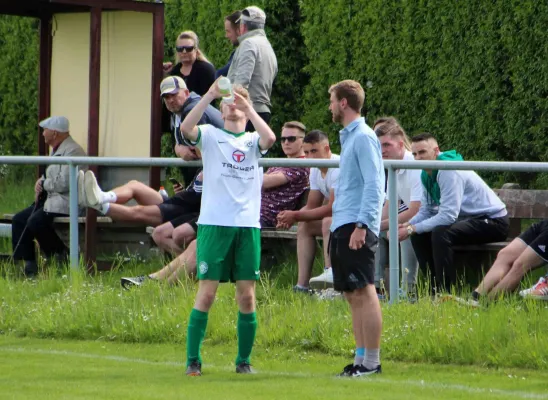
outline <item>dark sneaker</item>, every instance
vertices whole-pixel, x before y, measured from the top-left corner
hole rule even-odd
[[[143,276],[131,277],[122,277],[121,280],[121,286],[125,289],[127,290],[134,286],[141,286],[148,279],[150,279],[145,275],[141,275]]]
[[[347,365],[346,365],[343,370],[338,376],[341,377],[348,377],[352,376],[352,373],[354,368],[354,364],[352,363]]]
[[[351,375],[353,377],[357,377],[366,376],[374,374],[380,374],[382,371],[380,363],[376,368],[370,369],[369,369],[362,365],[357,366],[353,368]]]
[[[187,367],[186,374],[188,376],[200,376],[202,375],[201,368],[201,363],[197,362],[199,361],[194,361]]]
[[[250,364],[246,362],[242,362],[236,366],[236,373],[243,374],[254,374],[255,372],[251,367],[251,365]]]
[[[297,285],[296,284],[293,288],[293,292],[296,293],[300,293],[307,294],[311,295],[314,294],[314,291],[307,287],[301,287]]]

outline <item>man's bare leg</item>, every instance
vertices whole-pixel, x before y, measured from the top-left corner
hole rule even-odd
[[[322,230],[323,244],[324,262],[324,266],[327,270],[327,268],[331,268],[331,260],[328,251],[328,247],[330,235],[330,230],[332,222],[332,217],[327,217],[322,220]]]
[[[524,251],[520,255],[514,262],[510,270],[498,284],[493,288],[489,294],[489,298],[493,298],[502,293],[508,293],[515,290],[526,273],[535,268],[547,263],[532,249],[530,247],[526,247]]]
[[[196,240],[193,240],[188,246],[185,251],[160,270],[150,275],[150,278],[158,280],[166,280],[170,283],[174,284],[178,282],[180,276],[184,274],[190,277],[195,276],[196,270]]]
[[[499,252],[495,261],[476,290],[475,291],[480,295],[487,295],[495,286],[501,282],[511,269],[514,263],[525,250],[527,246],[522,240],[517,238],[501,250]]]
[[[185,248],[188,244],[196,238],[197,233],[194,228],[190,223],[185,223],[178,226],[173,230],[172,234],[172,238],[175,244],[176,245],[181,248]]]
[[[308,287],[316,251],[316,241],[315,236],[322,235],[322,221],[308,221],[306,222],[299,222],[297,233],[297,246],[298,268],[298,277],[297,286],[304,288]]]
[[[124,204],[133,199],[140,205],[160,205],[163,201],[162,195],[155,190],[139,181],[132,180],[125,184],[112,190],[117,197],[116,204]]]
[[[181,254],[183,251],[183,249],[175,243],[172,236],[173,234],[174,228],[171,222],[168,221],[156,227],[152,235],[153,240],[157,244],[159,248],[170,253],[177,255]]]
[[[162,224],[162,216],[159,207],[155,205],[151,205],[145,206],[139,205],[131,207],[129,206],[117,204],[109,204],[105,215],[111,217],[114,221],[130,222],[141,223],[153,226],[157,226]]]

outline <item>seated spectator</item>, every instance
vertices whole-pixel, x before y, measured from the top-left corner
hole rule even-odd
[[[219,78],[221,76],[228,76],[228,72],[235,52],[239,44],[238,38],[240,35],[240,29],[238,21],[239,21],[242,12],[238,10],[229,15],[225,17],[224,21],[225,37],[230,41],[234,48],[229,57],[227,64],[221,68],[217,70],[216,74],[216,78]]]
[[[373,126],[381,145],[383,160],[403,160],[407,161],[414,160],[409,139],[405,132],[396,119],[392,117],[378,119]],[[399,207],[398,216],[398,223],[406,223],[419,211],[422,194],[421,171],[416,169],[396,170]],[[418,264],[410,239],[408,239],[400,242],[401,258],[402,287],[408,294],[408,298],[412,300],[416,298],[415,289],[417,280]],[[387,234],[389,228],[388,209],[390,204],[387,197],[382,211],[381,230],[379,237],[379,247],[375,255],[375,284],[379,294],[383,296],[380,280],[384,274],[384,267],[388,264],[389,248]]]
[[[268,224],[273,227],[279,212],[286,210],[292,210],[296,208],[300,197],[308,187],[309,168],[281,168],[275,167],[268,170],[263,176],[261,210],[261,226]],[[122,286],[126,288],[134,285],[139,286],[149,280],[167,280],[172,283],[176,282],[180,276],[181,269],[185,269],[187,275],[194,275],[196,270],[196,259],[195,246],[192,242],[184,252],[169,264],[155,273],[149,275],[133,277],[124,277],[121,281]],[[306,128],[302,123],[294,121],[285,123],[282,132],[282,147],[288,158],[304,158],[304,153],[302,148],[304,135]]]
[[[451,290],[451,286],[456,283],[456,272],[453,262],[453,245],[481,244],[505,240],[510,229],[505,205],[487,184],[474,171],[434,170],[425,170],[420,174],[424,189],[419,212],[408,222],[400,225],[398,235],[401,242],[410,236],[420,267],[425,271],[430,268],[432,289],[438,292]],[[431,160],[460,161],[463,157],[454,151],[440,152],[436,139],[430,133],[423,133],[412,138],[412,153],[416,160]]]
[[[289,210],[279,212],[277,219],[277,228],[288,229],[296,222],[298,222],[297,239],[298,279],[293,291],[309,292],[309,286],[325,287],[334,285],[330,258],[328,252],[328,247],[330,232],[332,206],[334,199],[334,189],[338,178],[339,168],[310,168],[310,189],[305,207],[300,210]],[[315,159],[329,159],[338,160],[340,156],[331,153],[328,136],[320,130],[314,130],[305,135],[303,147],[306,158]],[[316,236],[323,236],[324,273],[311,279],[310,278],[316,251]]]
[[[199,46],[199,39],[195,32],[191,31],[184,31],[178,37],[176,43],[176,63],[174,67],[171,63],[165,63],[164,68],[169,76],[179,76],[185,81],[187,89],[203,97],[215,80],[215,68],[203,53]]]
[[[265,122],[269,122],[271,118],[271,94],[274,80],[278,71],[277,58],[264,30],[266,15],[263,10],[255,6],[250,6],[243,9],[239,20],[240,28],[239,45],[234,54],[228,73],[228,77],[233,84],[240,84],[249,91],[253,107]],[[255,130],[249,120],[245,131],[251,131]]]
[[[472,293],[469,299],[455,298],[459,302],[478,307],[480,299],[485,298],[491,299],[503,294],[515,291],[525,274],[534,269],[544,265],[548,262],[547,248],[548,244],[548,220],[544,220],[533,225],[499,252],[494,263],[480,284]],[[520,292],[521,297],[548,300],[548,286],[545,278],[540,278],[539,282],[531,288]]]
[[[261,228],[274,228],[277,224],[277,217],[280,212],[286,210],[295,210],[299,203],[299,200],[303,194],[309,187],[309,168],[297,167],[270,167],[264,175],[262,187],[261,216]],[[304,158],[303,141],[305,135],[306,129],[304,125],[297,121],[291,121],[284,124],[282,128],[281,141],[283,153],[289,158]]]
[[[170,129],[173,133],[174,150],[176,155],[186,161],[190,161],[199,159],[195,148],[188,143],[183,137],[180,131],[180,124],[188,114],[200,101],[201,97],[194,92],[190,92],[182,78],[175,76],[165,78],[162,82],[160,87],[161,91],[161,96],[170,115]],[[202,117],[201,123],[207,124],[211,124],[217,127],[222,127],[224,123],[220,111],[210,105],[204,113]],[[199,169],[195,167],[186,167],[181,169],[181,173],[185,181],[186,186],[196,175]]]
[[[159,192],[138,181],[131,181],[111,191],[103,192],[99,186],[94,175],[91,171],[87,171],[84,178],[85,200],[84,205],[95,209],[116,221],[140,223],[156,227],[153,233],[153,239],[161,249],[180,255],[185,244],[195,238],[197,230],[196,223],[200,210],[203,177],[201,170],[186,190],[176,187],[177,193],[165,201]],[[131,200],[135,200],[139,204],[135,206],[124,205]]]
[[[44,175],[37,180],[35,186],[35,203],[15,215],[12,221],[12,237],[13,257],[15,261],[24,260],[24,274],[28,277],[35,277],[38,273],[38,268],[35,251],[34,239],[36,239],[42,251],[48,259],[56,257],[59,262],[67,262],[68,250],[53,228],[53,218],[60,216],[67,216],[69,212],[69,165],[48,165]],[[69,133],[69,122],[67,118],[60,116],[53,116],[40,122],[39,126],[43,129],[44,142],[53,149],[51,155],[52,157],[63,156],[67,157],[86,156],[85,152],[81,146],[73,140]]]

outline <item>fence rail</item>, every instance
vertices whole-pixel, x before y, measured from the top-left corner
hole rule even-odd
[[[390,303],[398,302],[399,286],[399,256],[397,211],[398,213],[396,169],[405,169],[470,170],[494,171],[531,172],[548,172],[548,163],[534,162],[496,162],[474,161],[408,161],[384,160],[384,166],[388,170],[389,184],[388,188],[389,210],[389,251]],[[25,165],[69,165],[70,243],[70,263],[72,268],[79,268],[78,241],[78,207],[77,184],[78,167],[93,165],[121,167],[181,167],[202,166],[201,161],[193,161],[187,162],[179,159],[169,158],[126,158],[104,157],[55,157],[33,156],[0,156],[0,164]],[[259,165],[263,167],[285,166],[290,167],[304,167],[339,168],[339,160],[310,159],[266,158],[259,161]]]

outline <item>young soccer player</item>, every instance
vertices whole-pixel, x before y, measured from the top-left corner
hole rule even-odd
[[[200,376],[202,363],[200,349],[207,325],[208,313],[214,301],[219,282],[236,281],[236,298],[239,309],[237,328],[238,336],[238,355],[236,359],[236,373],[251,373],[250,356],[254,341],[257,325],[255,310],[255,282],[259,279],[260,255],[260,221],[261,183],[258,160],[276,141],[275,135],[250,104],[248,91],[239,85],[233,86],[234,104],[221,103],[221,108],[225,129],[218,129],[211,125],[196,125],[209,104],[214,100],[221,97],[216,81],[182,123],[181,130],[185,137],[198,147],[202,154],[204,176],[201,213],[198,222],[197,249],[197,272],[199,287],[194,306],[189,318],[187,342],[187,376]],[[248,119],[253,125],[257,132],[244,132]]]

